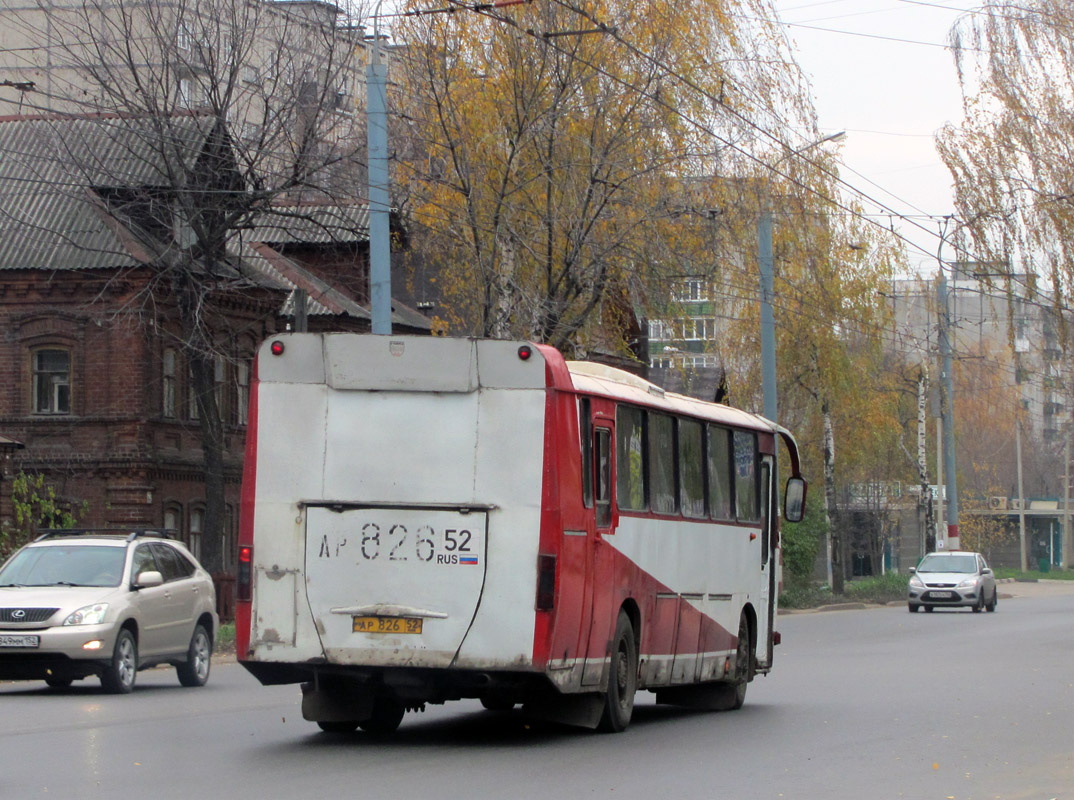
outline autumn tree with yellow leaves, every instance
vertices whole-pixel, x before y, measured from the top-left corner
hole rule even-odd
[[[1026,273],[1038,273],[1055,292],[1055,303],[1069,302],[1074,293],[1074,151],[1069,147],[1074,135],[1074,45],[1071,35],[1074,7],[1063,0],[998,0],[962,16],[950,34],[963,94],[964,122],[946,127],[938,137],[938,148],[955,181],[960,242],[980,260],[988,260],[1003,285],[1032,293],[1036,284],[1022,285]]]
[[[716,276],[730,237],[721,235],[722,216],[734,199],[738,167],[765,131],[789,137],[788,125],[812,123],[782,34],[765,3],[746,0],[734,7],[712,0],[631,3],[555,1],[406,16],[395,32],[400,42],[393,74],[407,138],[420,155],[396,173],[418,257],[435,265],[439,289],[455,315],[454,329],[483,336],[532,338],[571,351],[629,352],[637,310],[666,309],[671,288],[686,274]]]

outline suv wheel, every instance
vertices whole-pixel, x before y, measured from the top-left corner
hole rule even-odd
[[[186,687],[199,687],[205,685],[209,676],[211,665],[212,644],[209,635],[203,626],[199,624],[195,628],[189,646],[186,662],[177,665],[177,672],[180,683]]]
[[[127,629],[122,629],[117,637],[111,662],[101,676],[102,687],[108,692],[117,694],[130,693],[135,685],[137,666],[137,644],[131,631]]]

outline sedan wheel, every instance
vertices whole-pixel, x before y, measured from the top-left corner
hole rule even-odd
[[[985,607],[988,613],[995,612],[998,604],[998,587],[994,589],[991,599]]]

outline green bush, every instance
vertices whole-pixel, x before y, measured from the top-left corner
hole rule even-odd
[[[782,546],[783,562],[789,582],[802,581],[809,581],[813,574],[819,553],[824,542],[827,530],[823,509],[823,498],[818,490],[807,494],[807,499],[804,519],[798,523],[783,523],[782,528]]]
[[[822,586],[810,581],[792,580],[785,584],[779,598],[779,607],[787,609],[804,609],[813,608],[833,602],[831,592],[827,586]]]
[[[1006,567],[995,567],[994,572],[996,579],[1007,578],[1012,578],[1016,580],[1039,580],[1043,579],[1056,580],[1074,580],[1074,571],[1070,570],[1064,570],[1057,567],[1052,567],[1050,571],[1045,573],[1035,570],[1023,572],[1016,568]]]
[[[859,602],[882,603],[907,599],[908,576],[892,572],[885,575],[861,578],[846,582],[845,587],[845,599]]]
[[[235,646],[235,622],[220,623],[217,639],[215,645],[215,651],[219,653],[229,653],[234,652]]]
[[[829,587],[820,585],[813,581],[803,581],[792,578],[786,582],[779,598],[779,607],[787,609],[807,609],[835,603],[852,602],[885,604],[894,601],[906,600],[907,593],[907,576],[896,573],[889,573],[885,575],[845,581],[845,593],[841,598],[832,594]]]

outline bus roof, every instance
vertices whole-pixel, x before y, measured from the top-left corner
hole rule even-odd
[[[780,432],[780,426],[763,417],[729,406],[706,401],[667,391],[639,376],[621,369],[593,362],[568,361],[567,366],[574,386],[577,390],[663,410],[735,426],[755,429],[773,433]]]

